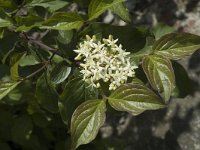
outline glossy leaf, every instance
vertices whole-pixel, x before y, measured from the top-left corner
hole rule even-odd
[[[71,127],[72,145],[72,149],[76,149],[79,146],[83,144],[86,144],[90,142],[96,137],[100,127],[104,124],[105,119],[105,115],[106,107],[105,101],[101,100],[91,100],[85,102],[78,107],[73,114],[71,122]]]
[[[188,33],[171,33],[161,37],[159,40],[154,43],[153,48],[154,52],[157,54],[159,54],[169,58],[170,59],[180,59],[184,57],[185,56],[192,54],[192,53],[200,48],[200,36],[195,35]]]
[[[147,77],[152,87],[156,90],[161,93],[161,94],[167,103],[173,90],[175,86],[175,78],[174,73],[171,62],[168,59],[161,56],[155,55],[148,55],[150,56],[146,56],[143,60],[142,66]]]
[[[118,3],[114,5],[109,9],[116,14],[123,20],[127,22],[130,22],[131,21],[128,9],[125,7],[123,3]]]
[[[114,6],[115,6],[120,3],[124,2],[124,0],[92,0],[89,5],[88,11],[89,19],[90,20],[92,20],[96,18],[104,12]]]
[[[61,30],[66,30],[77,29],[81,27],[84,21],[84,20],[81,16],[76,13],[56,13],[41,24],[43,25],[39,28],[44,29]]]
[[[63,91],[63,92],[60,97],[59,108],[61,115],[62,118],[65,124],[69,124],[68,123],[74,111],[80,104],[86,100],[91,99],[97,99],[98,97],[98,91],[94,88],[88,87],[88,85],[81,79],[83,78],[78,77],[69,81],[66,85]]]
[[[20,82],[14,82],[12,81],[8,82],[4,82],[0,81],[0,100],[1,100],[13,90]]]
[[[32,2],[27,5],[27,6],[32,7],[38,6],[43,7],[47,9],[51,12],[57,11],[58,10],[64,7],[68,4],[69,4],[69,3],[63,0],[55,0],[57,1],[53,0],[33,0]]]
[[[64,81],[69,75],[71,71],[71,67],[68,67],[66,62],[63,61],[56,65],[50,74],[50,79],[54,84],[58,84]]]
[[[41,104],[41,106],[50,112],[55,113],[59,112],[58,111],[58,101],[59,97],[56,91],[52,85],[50,85],[45,77],[45,75],[42,75],[37,81],[36,88],[36,92],[35,94],[39,104]]]
[[[126,84],[121,86],[117,89],[108,97],[108,101],[111,106],[115,109],[119,111],[125,111],[130,113],[133,115],[137,115],[145,111],[146,110],[154,110],[159,109],[164,107],[164,104],[162,100],[152,91],[143,85],[138,83],[129,83],[131,84]]]

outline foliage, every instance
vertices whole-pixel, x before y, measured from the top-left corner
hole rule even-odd
[[[79,145],[87,144],[94,140],[98,133],[100,127],[104,124],[108,108],[127,112],[133,115],[137,115],[147,110],[154,110],[166,107],[172,95],[183,97],[187,95],[187,91],[180,84],[188,85],[189,79],[183,67],[175,61],[193,53],[195,51],[200,48],[200,37],[189,33],[178,33],[172,28],[162,24],[156,26],[152,28],[140,27],[133,27],[131,24],[131,18],[123,0],[25,0],[20,1],[6,0],[0,0],[0,112],[0,147],[4,149],[34,149],[42,150],[53,149],[58,150],[91,148],[92,149],[103,149],[102,144],[97,144],[98,140],[88,147]],[[127,62],[131,61],[132,66],[137,66],[135,77],[129,76],[126,83],[124,83],[115,90],[109,90],[109,83],[99,79],[99,83],[100,87],[95,87],[84,81],[83,74],[80,70],[80,65],[84,60],[76,60],[77,55],[74,51],[80,43],[84,41],[86,35],[95,37],[98,42],[112,34],[114,39],[118,39],[117,45],[122,44],[123,48],[130,53]],[[118,26],[110,24],[104,24],[102,21],[103,16],[108,10],[114,13],[118,17],[126,22],[127,26]],[[114,51],[111,55],[115,58]],[[107,50],[113,48],[108,46]],[[73,8],[75,4],[76,9]]]

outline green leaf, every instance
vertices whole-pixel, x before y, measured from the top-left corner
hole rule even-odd
[[[14,81],[6,82],[1,82],[0,80],[0,100],[1,100],[15,88],[20,82],[12,82]]]
[[[15,1],[9,0],[0,0],[0,8],[1,8],[6,12],[12,12],[17,9],[17,3],[16,5]]]
[[[76,29],[80,28],[83,24],[84,20],[79,14],[75,13],[63,13],[59,12],[61,13],[56,13],[45,21],[43,22],[41,27],[39,28],[44,29],[61,30],[69,30]]]
[[[34,0],[26,6],[31,7],[33,7],[38,6],[43,7],[47,9],[51,12],[57,11],[58,10],[64,7],[68,4],[70,3],[63,0],[55,0],[57,1],[53,0]]]
[[[200,48],[200,36],[195,35],[188,33],[171,33],[161,37],[159,40],[154,43],[153,48],[154,52],[157,54],[164,55],[162,56],[167,57],[170,59],[174,59],[174,60],[183,58],[185,56],[192,54],[192,53]]]
[[[0,28],[0,38],[1,40],[4,36],[4,28]]]
[[[118,3],[114,5],[109,9],[116,14],[124,20],[124,21],[129,22],[131,21],[128,9],[127,9],[123,3]]]
[[[12,23],[10,21],[0,18],[0,28],[4,27],[8,27],[12,25]]]
[[[176,86],[172,94],[172,96],[179,97],[179,98],[183,98],[187,96],[189,94],[191,94],[194,90],[194,88],[193,88],[191,79],[189,77],[187,72],[183,66],[177,62],[173,62],[172,64],[174,69],[175,76]]]
[[[62,62],[61,62],[55,66],[50,74],[50,79],[54,84],[58,84],[64,81],[69,75],[71,71],[71,67],[68,67],[67,63],[64,61]]]
[[[142,84],[134,83],[129,83],[131,84],[126,84],[121,86],[117,89],[108,97],[108,101],[111,106],[115,109],[119,111],[125,111],[130,113],[133,115],[137,115],[145,111],[146,110],[154,110],[162,108],[165,106],[162,100],[152,91],[143,85]]]
[[[74,111],[80,104],[86,100],[91,99],[97,99],[98,97],[98,93],[97,89],[96,89],[89,87],[88,86],[82,79],[83,78],[78,77],[69,81],[66,85],[63,91],[63,92],[60,97],[59,108],[61,115],[62,118],[65,124],[69,124],[68,123]]]
[[[32,28],[41,26],[41,23],[43,20],[44,19],[38,16],[32,15],[28,15],[30,16],[16,16],[15,20],[17,21],[18,26],[16,30],[17,31],[22,31],[26,32],[32,29]]]
[[[120,3],[124,2],[124,0],[92,0],[89,5],[88,11],[89,19],[90,20],[92,20],[96,18],[104,12],[109,9],[113,7],[114,6],[118,5]]]
[[[71,41],[73,37],[73,31],[72,30],[68,30],[64,31],[63,30],[59,30],[59,34],[57,38],[60,43],[65,44],[69,44]]]
[[[58,111],[58,101],[59,97],[56,91],[53,86],[49,84],[45,76],[46,75],[42,75],[37,81],[36,88],[36,92],[35,94],[38,101],[41,106],[50,112],[55,113],[59,112]]]
[[[77,108],[73,114],[71,122],[71,127],[72,145],[72,149],[76,149],[79,146],[83,144],[87,144],[93,140],[96,136],[100,127],[104,124],[105,118],[106,105],[105,101],[101,100],[91,100],[83,103]]]
[[[0,105],[4,107],[1,107],[0,112],[0,136],[1,140],[3,140],[7,141],[11,139],[11,129],[13,125],[13,120],[14,118],[12,112],[8,109],[6,108],[9,108],[4,106],[6,105],[1,105],[3,104]],[[2,150],[2,147],[1,148]]]
[[[26,66],[30,66],[35,65],[41,63],[32,55],[28,55],[24,56],[24,57],[20,59],[19,64],[19,66],[23,67]]]
[[[175,28],[162,23],[158,23],[157,25],[152,28],[152,32],[154,33],[156,41],[157,40],[159,39],[166,34],[173,32],[175,32]]]
[[[166,58],[163,57],[158,55],[148,55],[150,56],[146,56],[143,60],[142,66],[147,77],[152,87],[156,90],[161,93],[161,94],[165,100],[165,102],[169,102],[168,101],[175,86],[175,79],[174,72],[172,66],[171,61]]]
[[[11,67],[10,70],[12,80],[18,80],[19,79],[19,75],[18,70],[20,60],[26,55],[23,53],[19,53],[14,55],[13,55],[10,60]]]

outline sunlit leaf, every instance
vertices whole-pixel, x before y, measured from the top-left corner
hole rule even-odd
[[[73,114],[71,122],[71,127],[72,145],[72,149],[76,149],[79,146],[83,144],[86,144],[90,142],[96,137],[100,127],[104,124],[105,119],[105,115],[106,107],[105,101],[101,100],[91,100],[85,102],[78,107]]]
[[[149,55],[144,58],[143,61],[142,65],[146,75],[152,87],[156,90],[161,93],[161,94],[167,103],[175,86],[175,78],[174,73],[171,62],[168,59],[161,56],[155,55]]]
[[[0,100],[1,100],[15,88],[20,82],[12,82],[14,81],[6,82],[1,82],[0,80]]]
[[[60,97],[59,108],[61,115],[62,118],[65,124],[69,124],[68,123],[74,111],[80,104],[86,100],[91,99],[97,99],[98,97],[98,93],[97,89],[90,87],[87,86],[89,85],[85,83],[82,79],[83,78],[78,77],[69,81],[66,85]]]
[[[68,66],[66,62],[63,61],[56,65],[50,74],[50,79],[53,83],[58,84],[64,81],[69,75],[71,71],[71,67]]]
[[[114,5],[109,9],[116,14],[121,18],[123,18],[121,19],[127,22],[130,22],[131,21],[128,9],[125,7],[123,3],[118,3]]]
[[[89,19],[90,20],[92,20],[96,18],[104,12],[113,6],[115,6],[120,3],[124,2],[124,0],[92,0],[89,5],[88,11]]]
[[[26,66],[30,66],[35,65],[41,63],[32,55],[28,55],[24,56],[21,60],[20,58],[19,65],[19,66],[23,67]]]
[[[142,84],[136,83],[129,83],[131,84],[126,84],[121,86],[117,89],[108,97],[108,101],[111,106],[115,109],[119,111],[125,111],[130,113],[133,115],[137,115],[145,111],[146,110],[154,110],[159,109],[164,107],[164,102],[152,91],[146,87]]]
[[[10,21],[0,18],[0,28],[4,27],[8,27],[12,25],[12,23]]]
[[[169,58],[170,59],[179,59],[183,58],[183,57],[191,54],[195,51],[199,49],[200,49],[200,36],[195,35],[188,33],[171,33],[161,37],[159,40],[154,43],[153,48],[154,52],[157,54],[159,54]]]

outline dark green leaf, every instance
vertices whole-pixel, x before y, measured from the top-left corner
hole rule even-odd
[[[125,111],[130,113],[133,115],[137,115],[145,111],[146,110],[154,110],[159,109],[164,107],[164,104],[160,98],[152,91],[143,85],[142,84],[134,83],[129,83],[131,84],[126,84],[121,86],[117,89],[109,96],[108,101],[111,106],[115,109],[119,111]]]
[[[131,21],[128,9],[127,9],[123,3],[118,3],[114,5],[109,9],[116,14],[124,20],[124,21],[129,22]]]
[[[80,36],[85,38],[86,33],[87,34],[91,36],[94,35],[96,35],[98,39],[104,38],[108,38],[109,35],[113,35],[114,39],[118,39],[118,43],[122,44],[124,50],[125,49],[131,52],[136,52],[142,49],[145,45],[147,36],[150,36],[150,33],[148,29],[146,28],[135,28],[131,26],[116,26],[105,24],[99,23],[95,23],[88,27],[86,31],[82,31],[80,34]],[[127,36],[124,36],[125,35]]]
[[[16,118],[14,121],[14,126],[13,126],[11,131],[12,133],[12,137],[13,141],[19,144],[23,144],[30,139],[31,133],[32,133],[32,129],[33,127],[32,122],[29,116],[25,115],[19,118]]]
[[[10,140],[11,138],[11,128],[13,125],[13,115],[11,111],[7,110],[6,109],[5,104],[3,108],[1,106],[0,113],[0,138],[3,140]],[[0,148],[2,148],[1,146]]]
[[[173,90],[175,86],[175,80],[174,73],[171,62],[168,59],[158,55],[149,55],[144,58],[143,61],[142,65],[145,73],[152,87],[156,90],[161,93],[161,94],[167,103]]]
[[[48,121],[46,116],[44,115],[46,114],[40,113],[34,113],[32,116],[34,124],[39,127],[45,128],[49,123],[51,121]]]
[[[158,41],[155,42],[153,46],[153,50],[154,50],[156,54],[159,54],[169,58],[170,59],[180,59],[184,57],[185,56],[192,54],[192,53],[200,48],[200,36],[195,35],[188,33],[171,33],[166,35],[165,35],[161,37]]]
[[[89,87],[88,86],[82,79],[83,78],[78,77],[71,80],[67,83],[63,92],[60,97],[59,109],[60,109],[61,116],[65,124],[69,124],[68,123],[74,111],[80,104],[86,100],[91,99],[97,99],[98,97],[98,92],[96,89]]]
[[[87,144],[93,140],[96,136],[100,127],[104,124],[105,118],[106,105],[105,101],[101,100],[91,100],[83,103],[77,108],[73,114],[71,123],[71,127],[72,145],[72,149],[76,149],[79,146],[83,144]]]
[[[27,5],[27,6],[32,7],[38,6],[43,7],[47,9],[51,12],[57,11],[58,10],[64,7],[68,4],[69,4],[69,3],[63,0],[55,0],[57,1],[53,0],[33,0],[32,2]]]
[[[77,29],[81,27],[84,21],[84,20],[79,14],[75,13],[55,13],[55,14],[42,23],[41,29],[45,29],[62,30],[66,30]]]
[[[18,31],[22,31],[26,32],[32,29],[32,28],[41,26],[41,23],[43,20],[44,19],[38,16],[30,15],[28,16],[16,16],[16,18],[15,18],[17,22],[18,26],[19,27],[15,30]]]
[[[2,99],[14,89],[20,82],[12,82],[14,81],[6,82],[1,82],[0,80],[0,101]]]
[[[58,111],[58,101],[59,97],[56,91],[53,86],[49,84],[45,76],[46,75],[42,75],[38,80],[36,86],[36,94],[35,92],[38,101],[41,106],[47,110],[53,113],[57,113]]]
[[[55,66],[50,74],[50,79],[54,84],[58,84],[64,81],[69,75],[71,71],[71,67],[68,67],[67,63],[64,61],[62,62],[61,62]]]
[[[8,0],[0,0],[0,8],[4,8],[2,9],[7,12],[11,12],[15,10],[16,8],[17,10],[17,6],[15,2],[16,1]]]
[[[124,2],[124,0],[92,0],[89,5],[88,11],[89,19],[90,20],[92,20],[96,18],[104,12],[109,9],[113,6],[115,6],[120,3]]]
[[[174,70],[176,82],[176,86],[172,94],[172,96],[179,97],[179,98],[183,98],[185,97],[189,94],[195,90],[193,89],[191,80],[188,75],[187,72],[184,67],[180,64],[176,62],[173,62],[173,65],[172,63]]]

